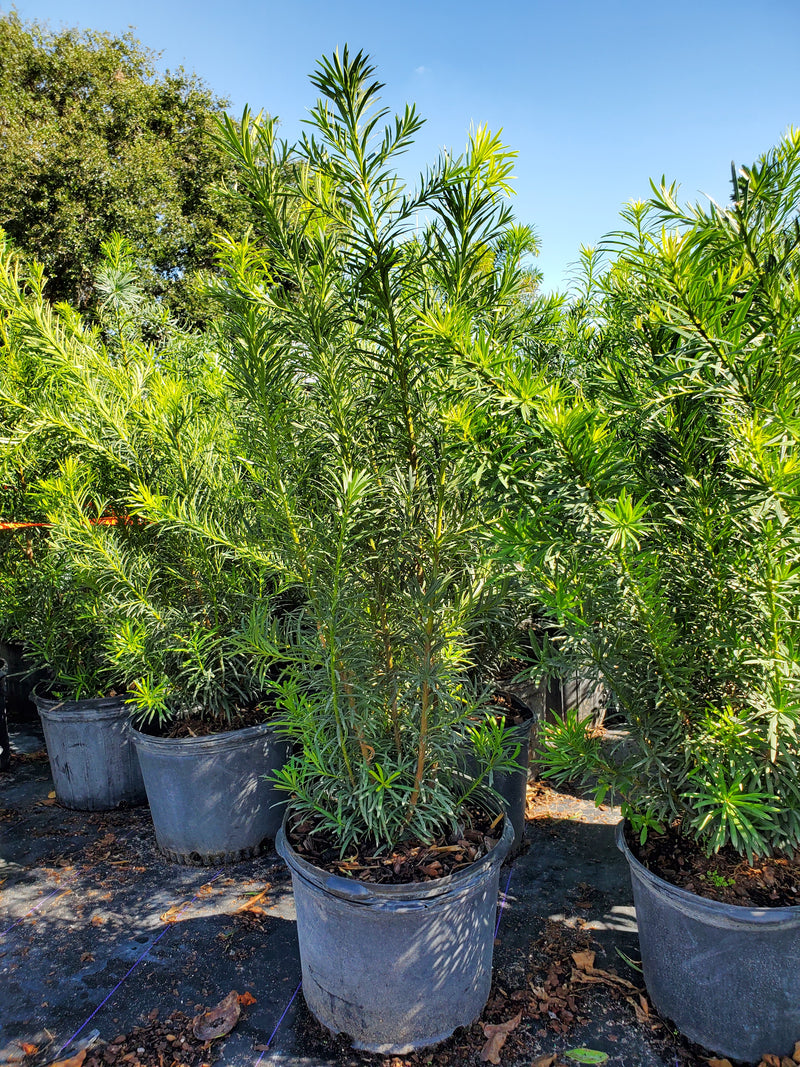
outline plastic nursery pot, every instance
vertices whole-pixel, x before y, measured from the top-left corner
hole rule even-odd
[[[134,806],[145,802],[145,792],[139,765],[131,742],[128,710],[124,696],[87,699],[73,701],[49,699],[34,691],[33,696],[42,724],[57,800],[66,807],[79,810],[107,810],[122,806]]]
[[[276,790],[267,777],[284,764],[288,754],[288,743],[278,738],[268,722],[252,727],[205,736],[175,739],[155,737],[131,730],[141,767],[158,845],[162,852],[174,862],[191,865],[206,865],[233,862],[260,854],[279,830],[287,795]]]
[[[6,771],[10,769],[11,757],[7,718],[7,686],[6,677],[8,673],[8,665],[5,660],[0,659],[0,771]]]
[[[520,744],[520,751],[516,758],[519,768],[513,771],[500,772],[494,775],[492,786],[503,800],[506,813],[512,823],[514,834],[511,849],[515,852],[521,847],[524,834],[531,733],[534,725],[534,715],[530,708],[512,694],[503,691],[502,694],[518,712],[528,716],[524,722],[510,730],[514,743]],[[465,773],[473,778],[477,772],[477,764],[473,756],[468,755],[465,764]]]
[[[402,885],[376,885],[333,875],[303,860],[287,841],[285,820],[276,840],[276,848],[291,870],[301,959],[303,995],[310,1010],[321,1023],[335,1033],[347,1033],[355,1048],[385,1054],[401,1055],[445,1040],[457,1027],[469,1025],[477,1018],[489,998],[499,871],[513,840],[513,827],[506,818],[502,838],[489,854],[453,875],[426,883]]]
[[[689,1039],[727,1058],[756,1063],[767,1053],[789,1053],[800,1036],[800,906],[759,908],[725,904],[698,896],[652,874],[632,854],[624,838],[624,823],[619,823],[616,832],[617,844],[629,863],[639,932],[644,980],[654,1006]]]

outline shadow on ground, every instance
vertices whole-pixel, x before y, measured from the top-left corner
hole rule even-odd
[[[0,1062],[37,1067],[55,1060],[66,1045],[73,1051],[96,1030],[102,1042],[127,1033],[158,1011],[163,1019],[178,1011],[190,1016],[219,1002],[231,989],[249,996],[236,1029],[212,1046],[209,1059],[230,1067],[347,1067],[365,1064],[446,1067],[479,1064],[484,1037],[480,1022],[505,1022],[521,1015],[500,1053],[501,1063],[516,1067],[581,1046],[607,1053],[609,1067],[694,1067],[704,1061],[654,1017],[637,992],[641,976],[625,961],[638,959],[638,940],[626,863],[614,846],[613,831],[619,812],[531,783],[523,851],[501,871],[501,901],[492,994],[481,1020],[436,1048],[408,1057],[382,1058],[352,1051],[344,1037],[331,1036],[310,1016],[297,990],[300,974],[289,873],[274,853],[225,868],[190,868],[170,864],[157,852],[147,809],[84,814],[60,808],[53,797],[48,765],[35,726],[12,728],[13,769],[0,777]],[[593,975],[581,969],[591,957]]]

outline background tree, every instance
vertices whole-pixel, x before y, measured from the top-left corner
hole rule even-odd
[[[212,235],[223,228],[234,232],[244,224],[244,207],[229,204],[218,188],[230,173],[230,166],[211,136],[215,118],[223,112],[226,101],[216,96],[195,76],[184,71],[157,73],[157,56],[129,33],[122,36],[72,29],[53,32],[38,22],[25,23],[13,12],[0,19],[0,223],[15,246],[45,267],[47,297],[85,308],[93,299],[102,242],[117,230],[131,242],[145,274],[144,287],[193,319],[203,317],[191,284],[195,271],[213,267]]]

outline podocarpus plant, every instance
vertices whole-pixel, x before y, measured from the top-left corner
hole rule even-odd
[[[534,244],[529,230],[513,226],[506,200],[512,155],[484,128],[473,133],[465,158],[442,158],[413,195],[404,188],[393,168],[421,123],[412,107],[382,130],[384,111],[374,110],[380,86],[366,57],[344,54],[322,62],[313,80],[322,97],[310,114],[311,133],[291,150],[276,139],[274,122],[245,113],[241,125],[228,121],[219,134],[239,166],[238,188],[259,210],[259,229],[251,241],[220,243],[228,280],[218,293],[226,308],[221,336],[232,386],[240,398],[239,452],[248,474],[234,489],[247,523],[234,531],[220,510],[165,496],[147,503],[159,523],[197,531],[268,573],[279,588],[280,612],[272,605],[255,603],[240,645],[257,660],[282,709],[282,728],[302,749],[278,777],[295,810],[334,836],[343,854],[354,844],[383,849],[407,837],[428,841],[465,818],[465,808],[513,758],[494,720],[466,726],[486,696],[470,675],[483,620],[497,615],[507,585],[482,552],[490,504],[477,493],[462,406],[449,378],[450,361],[428,324],[429,315],[452,315],[478,333],[510,344],[519,328],[530,277],[520,262]],[[455,732],[461,726],[481,760],[477,782],[465,778]],[[212,499],[230,499],[231,487],[217,485]],[[275,664],[283,666],[279,682],[269,681]]]
[[[223,728],[238,708],[254,701],[257,679],[229,637],[260,587],[254,572],[232,567],[224,552],[158,527],[136,509],[140,493],[174,492],[196,497],[206,492],[208,469],[230,457],[227,405],[219,367],[201,337],[185,334],[160,310],[143,299],[137,285],[137,267],[128,244],[113,236],[106,245],[106,261],[98,276],[99,303],[90,320],[63,306],[51,308],[44,299],[38,273],[20,278],[9,249],[2,256],[0,299],[6,356],[1,396],[8,414],[3,459],[7,477],[7,519],[34,518],[48,527],[27,555],[10,541],[2,574],[6,633],[25,642],[32,663],[50,668],[58,693],[72,699],[130,687],[141,718],[162,720],[197,712]],[[236,479],[236,467],[228,462],[225,478]],[[160,347],[145,342],[145,335],[160,337]]]
[[[616,257],[592,290],[581,329],[582,380],[550,384],[508,362],[475,359],[492,401],[503,405],[516,434],[513,464],[528,488],[500,542],[506,557],[514,559],[562,635],[554,652],[587,663],[610,687],[629,733],[623,749],[611,754],[583,723],[560,721],[546,731],[545,765],[557,779],[594,774],[599,798],[614,789],[639,837],[672,826],[711,852],[729,844],[747,858],[800,847],[800,657],[797,638],[800,615],[800,463],[799,440],[800,352],[800,136],[795,131],[753,166],[734,173],[731,203],[681,208],[674,187],[654,187],[653,199],[625,210],[626,228],[608,242]]]

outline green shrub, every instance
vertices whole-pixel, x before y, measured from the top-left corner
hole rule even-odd
[[[797,634],[800,617],[800,363],[800,134],[793,132],[752,167],[736,172],[731,203],[681,208],[674,187],[654,187],[653,199],[625,210],[626,228],[607,241],[614,257],[605,273],[596,271],[580,309],[580,328],[568,337],[576,381],[553,384],[498,359],[482,361],[480,401],[503,406],[510,440],[502,458],[513,471],[517,516],[503,527],[501,551],[521,569],[556,628],[542,646],[542,664],[577,660],[609,685],[630,734],[624,747],[611,756],[585,724],[562,722],[546,730],[548,772],[560,780],[581,772],[598,777],[598,797],[618,790],[626,814],[640,834],[675,823],[713,851],[728,843],[747,856],[800,846],[800,647]]]

